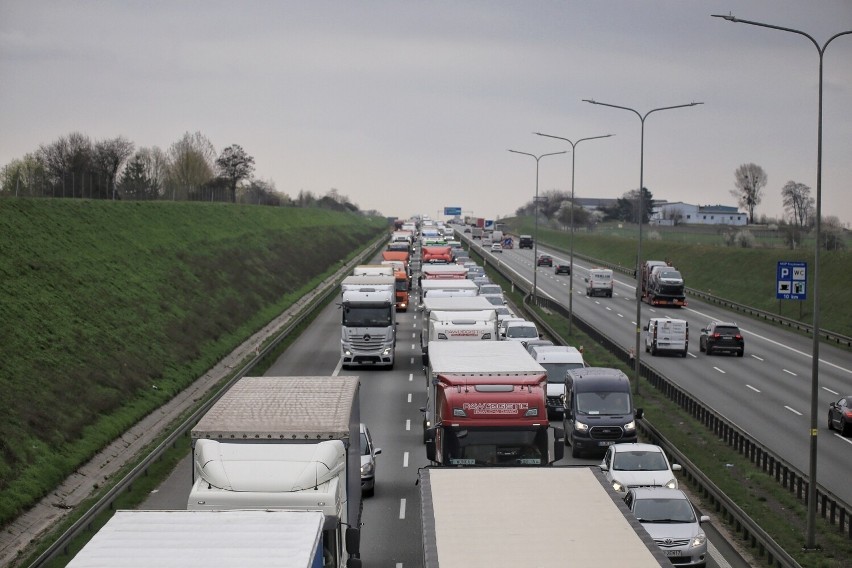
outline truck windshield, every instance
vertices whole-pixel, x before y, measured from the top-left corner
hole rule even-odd
[[[577,362],[579,363],[540,363],[546,370],[548,383],[555,384],[563,384],[568,370],[584,368],[584,364]]]
[[[399,279],[395,281],[395,290],[398,291],[408,291],[408,283],[406,279]]]
[[[547,464],[548,455],[547,430],[505,430],[485,428],[473,430],[457,430],[445,428],[443,432],[444,463],[457,466],[538,466]]]
[[[582,414],[591,415],[615,415],[628,414],[631,412],[630,395],[626,392],[617,392],[607,391],[605,392],[581,392],[576,395],[577,401],[577,411]]]
[[[387,327],[391,325],[392,319],[391,310],[390,306],[371,307],[351,306],[344,306],[343,313],[343,325],[349,327]]]

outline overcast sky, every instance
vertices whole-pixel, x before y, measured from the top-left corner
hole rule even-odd
[[[568,143],[534,136],[536,130],[575,140],[612,133],[612,138],[582,142],[577,146],[575,192],[578,197],[617,197],[640,185],[640,121],[635,113],[582,102],[584,98],[635,109],[642,115],[654,108],[699,102],[704,105],[652,113],[645,122],[644,182],[655,198],[704,205],[733,205],[734,170],[743,163],[756,163],[769,178],[757,215],[782,215],[781,188],[790,180],[808,185],[817,194],[818,53],[812,42],[799,35],[711,18],[715,13],[806,31],[822,45],[835,33],[852,30],[852,0],[552,1],[289,1],[201,2],[0,0],[0,166],[76,130],[96,139],[124,136],[140,147],[168,147],[186,132],[202,132],[220,150],[237,143],[256,159],[256,174],[291,196],[305,189],[321,196],[333,187],[363,209],[376,209],[387,215],[438,214],[447,205],[484,217],[511,215],[535,193],[535,159],[509,153],[508,148],[535,154],[571,149]],[[826,49],[824,73],[823,213],[852,223],[852,34],[835,39]],[[571,189],[571,153],[540,160],[539,192]]]

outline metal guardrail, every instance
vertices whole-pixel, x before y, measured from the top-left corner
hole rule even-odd
[[[807,475],[776,455],[719,413],[703,404],[662,375],[643,363],[639,374],[655,387],[750,461],[804,503],[807,499],[809,481]],[[782,568],[799,567],[798,563],[784,551],[752,520],[689,462],[691,466],[691,478],[711,501],[724,518],[733,520],[734,525],[746,540],[772,563]],[[852,507],[818,484],[817,489],[817,512],[825,520],[852,538]],[[578,328],[630,367],[634,363],[629,350],[624,348],[589,323],[573,314],[573,321]],[[531,286],[518,278],[517,272],[500,262],[488,262],[489,258],[478,254],[499,273],[526,294],[525,303],[530,300]],[[565,317],[569,317],[567,309],[559,303],[544,296],[537,296],[537,305]],[[530,309],[530,316],[552,337],[565,343],[556,331]],[[659,440],[664,439],[658,432],[654,431]]]
[[[387,236],[383,235],[341,268],[318,288],[317,292],[301,311],[262,349],[249,361],[243,365],[219,391],[199,407],[149,454],[107,492],[30,565],[30,568],[39,568],[60,554],[68,554],[70,543],[87,530],[91,530],[94,521],[99,515],[112,508],[117,498],[130,489],[136,480],[147,473],[152,464],[160,458],[181,436],[185,436],[200,419],[231,386],[241,378],[245,376],[297,327],[312,315],[331,295],[336,293],[343,278],[349,273],[355,265],[362,263],[364,259],[373,256],[387,241]]]

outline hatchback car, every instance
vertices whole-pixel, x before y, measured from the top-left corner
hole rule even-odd
[[[566,263],[559,262],[554,265],[554,273],[557,274],[565,273],[570,275],[571,271],[570,268],[570,264]]]
[[[709,520],[709,516],[698,516],[690,501],[681,490],[661,487],[653,488],[633,488],[628,491],[624,499],[625,503],[665,555],[671,559],[673,564],[679,566],[702,567],[706,566],[707,548],[707,538],[700,524]]]
[[[734,353],[741,358],[744,353],[744,339],[736,323],[728,322],[710,322],[706,327],[701,330],[701,334],[699,338],[699,350],[709,355],[721,351]]]
[[[501,244],[496,242],[492,244],[491,243],[490,250],[492,253],[501,253],[503,252],[503,248]]]
[[[679,464],[670,464],[663,450],[658,445],[639,443],[612,444],[608,449],[599,467],[616,492],[623,495],[632,487],[651,487],[656,486],[677,489],[678,483],[673,472],[683,469]]]
[[[537,266],[553,266],[553,260],[551,256],[546,254],[540,254],[536,260]]]
[[[828,417],[828,426],[829,430],[836,429],[844,436],[848,436],[852,435],[852,396],[846,396],[835,402],[830,403]]]
[[[361,478],[361,488],[363,495],[372,496],[375,490],[375,478],[376,456],[381,454],[381,448],[375,448],[369,430],[365,424],[361,423],[360,428],[361,460],[360,474]]]

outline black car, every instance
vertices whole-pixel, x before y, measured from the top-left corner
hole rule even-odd
[[[701,334],[699,340],[699,350],[709,355],[720,351],[736,353],[738,357],[744,356],[744,340],[736,323],[728,322],[711,322],[706,327],[701,330]]]
[[[828,426],[829,430],[836,429],[844,436],[848,436],[852,435],[852,396],[846,396],[835,402],[830,403],[828,415]]]
[[[537,259],[537,266],[553,266],[553,260],[551,256],[546,254],[540,254]]]
[[[571,271],[570,270],[570,264],[560,263],[556,263],[554,266],[554,273],[557,274],[564,273],[570,275]]]

